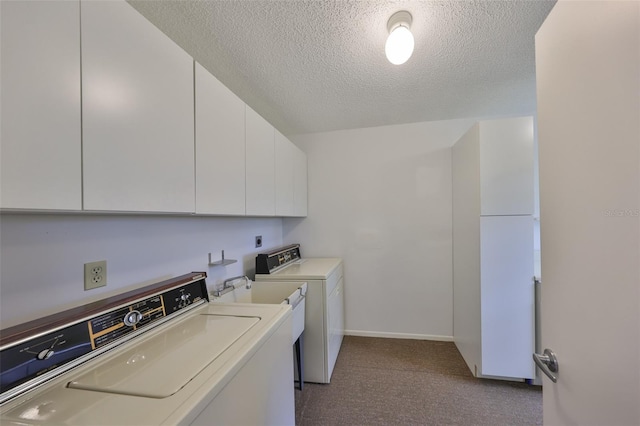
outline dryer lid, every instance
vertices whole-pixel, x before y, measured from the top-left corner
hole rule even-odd
[[[194,315],[144,339],[140,339],[133,345],[122,348],[122,352],[68,383],[69,388],[153,398],[163,398],[173,395],[228,349],[231,345],[261,320],[257,317],[243,317],[201,314]]]

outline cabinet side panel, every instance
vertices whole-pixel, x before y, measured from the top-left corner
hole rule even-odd
[[[1,80],[2,94],[1,99],[0,208],[47,209],[81,210],[81,143],[80,102],[80,16],[79,1],[51,2],[1,1],[1,47],[2,57]]]
[[[453,306],[454,314],[453,327],[454,341],[470,369],[474,373],[481,368],[480,341],[481,337],[480,322],[480,241],[479,219],[480,215],[479,154],[479,129],[476,123],[452,148],[453,224]]]
[[[327,381],[330,381],[341,346],[344,335],[344,287],[343,278],[341,278],[336,288],[329,294],[327,302],[327,329],[328,333],[327,344]],[[326,287],[329,287],[328,282]]]
[[[304,381],[319,383],[328,383],[327,333],[326,324],[327,301],[326,284],[325,280],[308,280],[305,310],[305,328],[303,334],[303,355]]]

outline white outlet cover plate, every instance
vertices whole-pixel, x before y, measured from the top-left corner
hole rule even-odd
[[[106,260],[102,261],[90,262],[84,264],[84,285],[85,291],[101,287],[106,286],[107,282],[106,267]]]

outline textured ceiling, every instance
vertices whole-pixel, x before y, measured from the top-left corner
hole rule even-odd
[[[131,4],[247,103],[286,135],[292,134],[446,119],[530,114],[535,111],[534,35],[555,3],[547,0],[475,1],[324,1],[300,0],[168,1],[128,0]],[[389,63],[384,56],[387,19],[397,10],[407,10],[413,15],[414,53],[407,63],[397,66]]]

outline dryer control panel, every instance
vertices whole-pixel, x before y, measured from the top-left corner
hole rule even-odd
[[[301,257],[299,244],[289,245],[275,250],[271,252],[258,254],[256,258],[256,274],[270,274],[278,270],[283,268],[292,262],[299,260]]]
[[[149,329],[188,308],[208,302],[208,295],[204,273],[193,273],[127,293],[14,327],[2,331],[2,344],[0,348],[0,404],[73,367]]]

